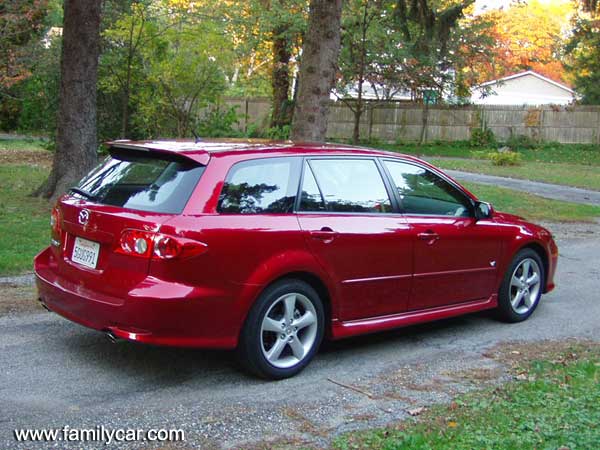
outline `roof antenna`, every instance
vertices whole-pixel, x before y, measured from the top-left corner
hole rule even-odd
[[[201,139],[195,130],[192,129],[192,133],[195,139],[195,143],[197,144],[197,143],[201,142]]]

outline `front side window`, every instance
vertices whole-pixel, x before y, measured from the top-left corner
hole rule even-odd
[[[314,159],[310,161],[305,173],[302,191],[301,211],[319,211],[363,213],[386,213],[392,210],[391,202],[380,173],[374,160],[366,159],[337,159]]]
[[[411,164],[400,162],[385,161],[384,163],[388,170],[396,187],[401,200],[402,211],[406,214],[433,215],[444,215],[469,217],[471,208],[470,203],[466,196],[458,189],[434,173],[424,168]]]
[[[292,213],[295,205],[301,162],[300,158],[289,157],[281,158],[266,158],[241,162],[232,166],[226,178],[218,203],[218,212],[232,214],[261,214]]]
[[[149,212],[177,214],[182,212],[201,176],[206,167],[186,158],[156,153],[127,150],[113,149],[110,156],[70,191],[75,195],[81,196],[96,203]]]

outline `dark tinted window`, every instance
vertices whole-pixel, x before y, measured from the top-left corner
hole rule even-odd
[[[314,159],[309,163],[324,199],[326,210],[334,212],[382,213],[391,211],[391,203],[375,161],[368,159]],[[303,203],[302,211],[314,211],[318,204],[318,197],[314,188],[310,186],[311,179],[305,177],[305,186],[303,186],[303,196],[305,190],[311,197],[312,203],[308,202]]]
[[[234,165],[230,170],[225,181],[219,200],[218,211],[223,213],[246,214],[275,213],[293,213],[297,192],[300,167],[300,158],[269,158],[246,161]]]
[[[305,162],[300,210],[305,211],[322,211],[326,210],[326,206],[315,179],[312,170],[309,165]]]
[[[110,156],[78,184],[77,188],[72,191],[75,195],[83,196],[94,202],[137,210],[164,213],[181,213],[204,170],[204,167],[188,159],[144,152],[114,150]]]
[[[434,173],[424,168],[410,164],[398,162],[384,161],[396,186],[401,199],[402,212],[409,214],[440,215],[463,216],[470,216],[470,203],[466,196],[458,189]]]

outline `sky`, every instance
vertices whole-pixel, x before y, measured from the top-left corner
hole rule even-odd
[[[492,9],[496,9],[502,7],[508,7],[512,2],[512,0],[476,0],[475,5],[475,10],[476,14]],[[551,3],[564,3],[566,0],[538,0],[542,3],[550,4]]]

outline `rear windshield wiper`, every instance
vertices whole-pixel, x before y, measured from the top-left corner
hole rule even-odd
[[[89,192],[83,189],[76,187],[72,187],[68,190],[71,192],[73,192],[82,196],[90,200],[95,200],[95,196]]]

